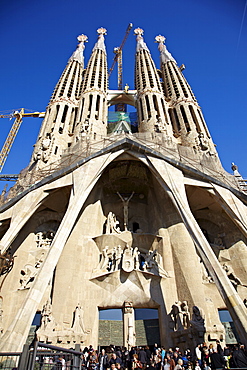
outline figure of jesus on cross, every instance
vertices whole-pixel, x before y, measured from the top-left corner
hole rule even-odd
[[[131,195],[128,197],[122,197],[120,193],[118,191],[117,193],[121,200],[123,204],[124,223],[124,231],[127,231],[128,229],[128,208],[129,202],[133,196],[135,192],[133,191]]]

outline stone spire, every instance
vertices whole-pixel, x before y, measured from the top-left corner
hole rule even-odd
[[[135,71],[135,83],[137,91],[137,103],[139,127],[139,132],[153,132],[164,133],[172,137],[172,129],[168,114],[168,109],[167,104],[164,98],[163,91],[159,75],[143,37],[143,29],[138,28],[133,31],[137,36],[136,60]]]
[[[98,139],[107,134],[107,100],[106,98],[108,86],[108,77],[107,66],[106,51],[104,41],[104,36],[106,33],[106,29],[102,27],[97,30],[99,37],[94,47],[85,72],[82,90],[82,94],[80,102],[76,121],[77,123],[75,131],[75,137],[77,141],[82,136],[89,136],[94,139]]]
[[[69,60],[70,61],[77,60],[80,64],[81,62],[83,69],[84,67],[84,56],[83,54],[85,47],[84,43],[87,42],[87,36],[83,35],[78,36],[77,38],[79,42],[79,43],[75,52],[74,52]]]
[[[164,43],[164,41],[167,39],[163,36],[161,35],[157,35],[159,36],[156,36],[155,41],[159,43],[159,47],[158,47],[160,51],[161,63],[165,63],[169,61],[172,61],[176,63],[176,61],[172,56],[170,52],[169,53]]]
[[[105,54],[106,52],[106,50],[104,42],[104,35],[106,35],[106,31],[107,32],[105,28],[102,27],[98,29],[97,32],[99,36],[98,35],[98,39],[93,49],[93,51],[97,49],[99,49],[103,51]]]
[[[211,154],[216,154],[215,148],[205,122],[200,106],[199,106],[190,86],[182,73],[182,67],[179,68],[175,60],[164,45],[165,37],[159,34],[154,40],[159,43],[158,48],[160,52],[161,67],[161,71],[164,84],[164,91],[166,100],[169,105],[169,115],[172,125],[174,135],[182,145],[192,147],[196,150],[207,152]]]
[[[84,44],[87,40],[87,36],[83,35],[77,37],[79,43],[77,48],[70,58],[55,88],[46,111],[45,117],[36,143],[31,162],[36,162],[40,168],[41,167],[48,163],[54,162],[59,159],[63,151],[67,149],[71,140],[71,135],[73,134],[77,110],[82,87],[82,79],[84,68],[84,61],[83,52],[85,47]]]

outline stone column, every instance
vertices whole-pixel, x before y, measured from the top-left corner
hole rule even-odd
[[[168,193],[172,200],[184,223],[196,246],[199,255],[213,278],[217,288],[229,311],[232,317],[241,340],[246,346],[247,342],[247,315],[245,305],[227,277],[204,235],[196,221],[190,209],[186,196],[182,172],[164,161],[149,156],[150,161],[163,180],[159,182]],[[244,231],[244,225],[242,221],[242,228]]]
[[[133,304],[131,301],[126,301],[124,302],[123,313],[123,328],[124,334],[123,332],[124,340],[124,345],[129,351],[132,347],[136,345],[135,321],[135,320]]]

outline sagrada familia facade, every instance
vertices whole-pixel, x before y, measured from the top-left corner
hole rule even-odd
[[[98,346],[99,311],[109,309],[122,309],[123,345],[130,347],[136,344],[135,310],[139,308],[158,310],[160,345],[186,347],[204,342],[225,341],[226,330],[219,318],[219,310],[227,310],[231,315],[239,340],[247,345],[247,245],[247,196],[236,176],[227,173],[222,166],[199,105],[179,66],[164,44],[165,38],[159,34],[156,38],[160,55],[160,68],[156,67],[143,37],[143,30],[138,28],[134,30],[137,40],[135,63],[135,90],[109,90],[106,48],[104,41],[105,29],[99,27],[97,40],[86,67],[84,61],[85,34],[78,37],[79,45],[69,60],[54,90],[28,167],[20,173],[17,183],[1,201],[0,216],[1,259],[0,294],[0,351],[20,351],[27,338],[33,319],[37,313],[41,313],[41,323],[36,333],[38,341],[71,348],[75,344]],[[109,106],[133,106],[137,112],[136,121],[125,109],[108,112]]]

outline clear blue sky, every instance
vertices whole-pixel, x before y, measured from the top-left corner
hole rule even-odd
[[[76,37],[83,32],[89,38],[84,55],[87,63],[97,38],[96,29],[102,26],[107,29],[106,44],[108,55],[108,64],[111,65],[113,57],[113,48],[120,45],[129,22],[144,29],[144,37],[158,68],[159,66],[159,53],[153,38],[159,33],[167,38],[166,45],[180,66],[183,62],[186,66],[184,73],[196,96],[202,110],[225,169],[231,173],[231,162],[235,162],[239,167],[240,173],[247,179],[246,149],[247,137],[247,23],[246,0],[144,0],[140,1],[126,0],[122,1],[116,0],[93,1],[71,0],[1,0],[0,11],[1,16],[0,29],[1,57],[0,62],[0,111],[11,111],[22,107],[35,111],[44,111],[57,81],[77,43]],[[2,173],[17,173],[28,164],[41,123],[41,119],[25,118]],[[124,48],[123,62],[124,66],[123,82],[134,88],[134,71],[135,37],[131,31]],[[1,128],[0,137],[0,145],[2,145],[11,126],[12,122],[6,119],[0,119]],[[111,76],[110,85],[111,90],[116,88],[116,69]]]

